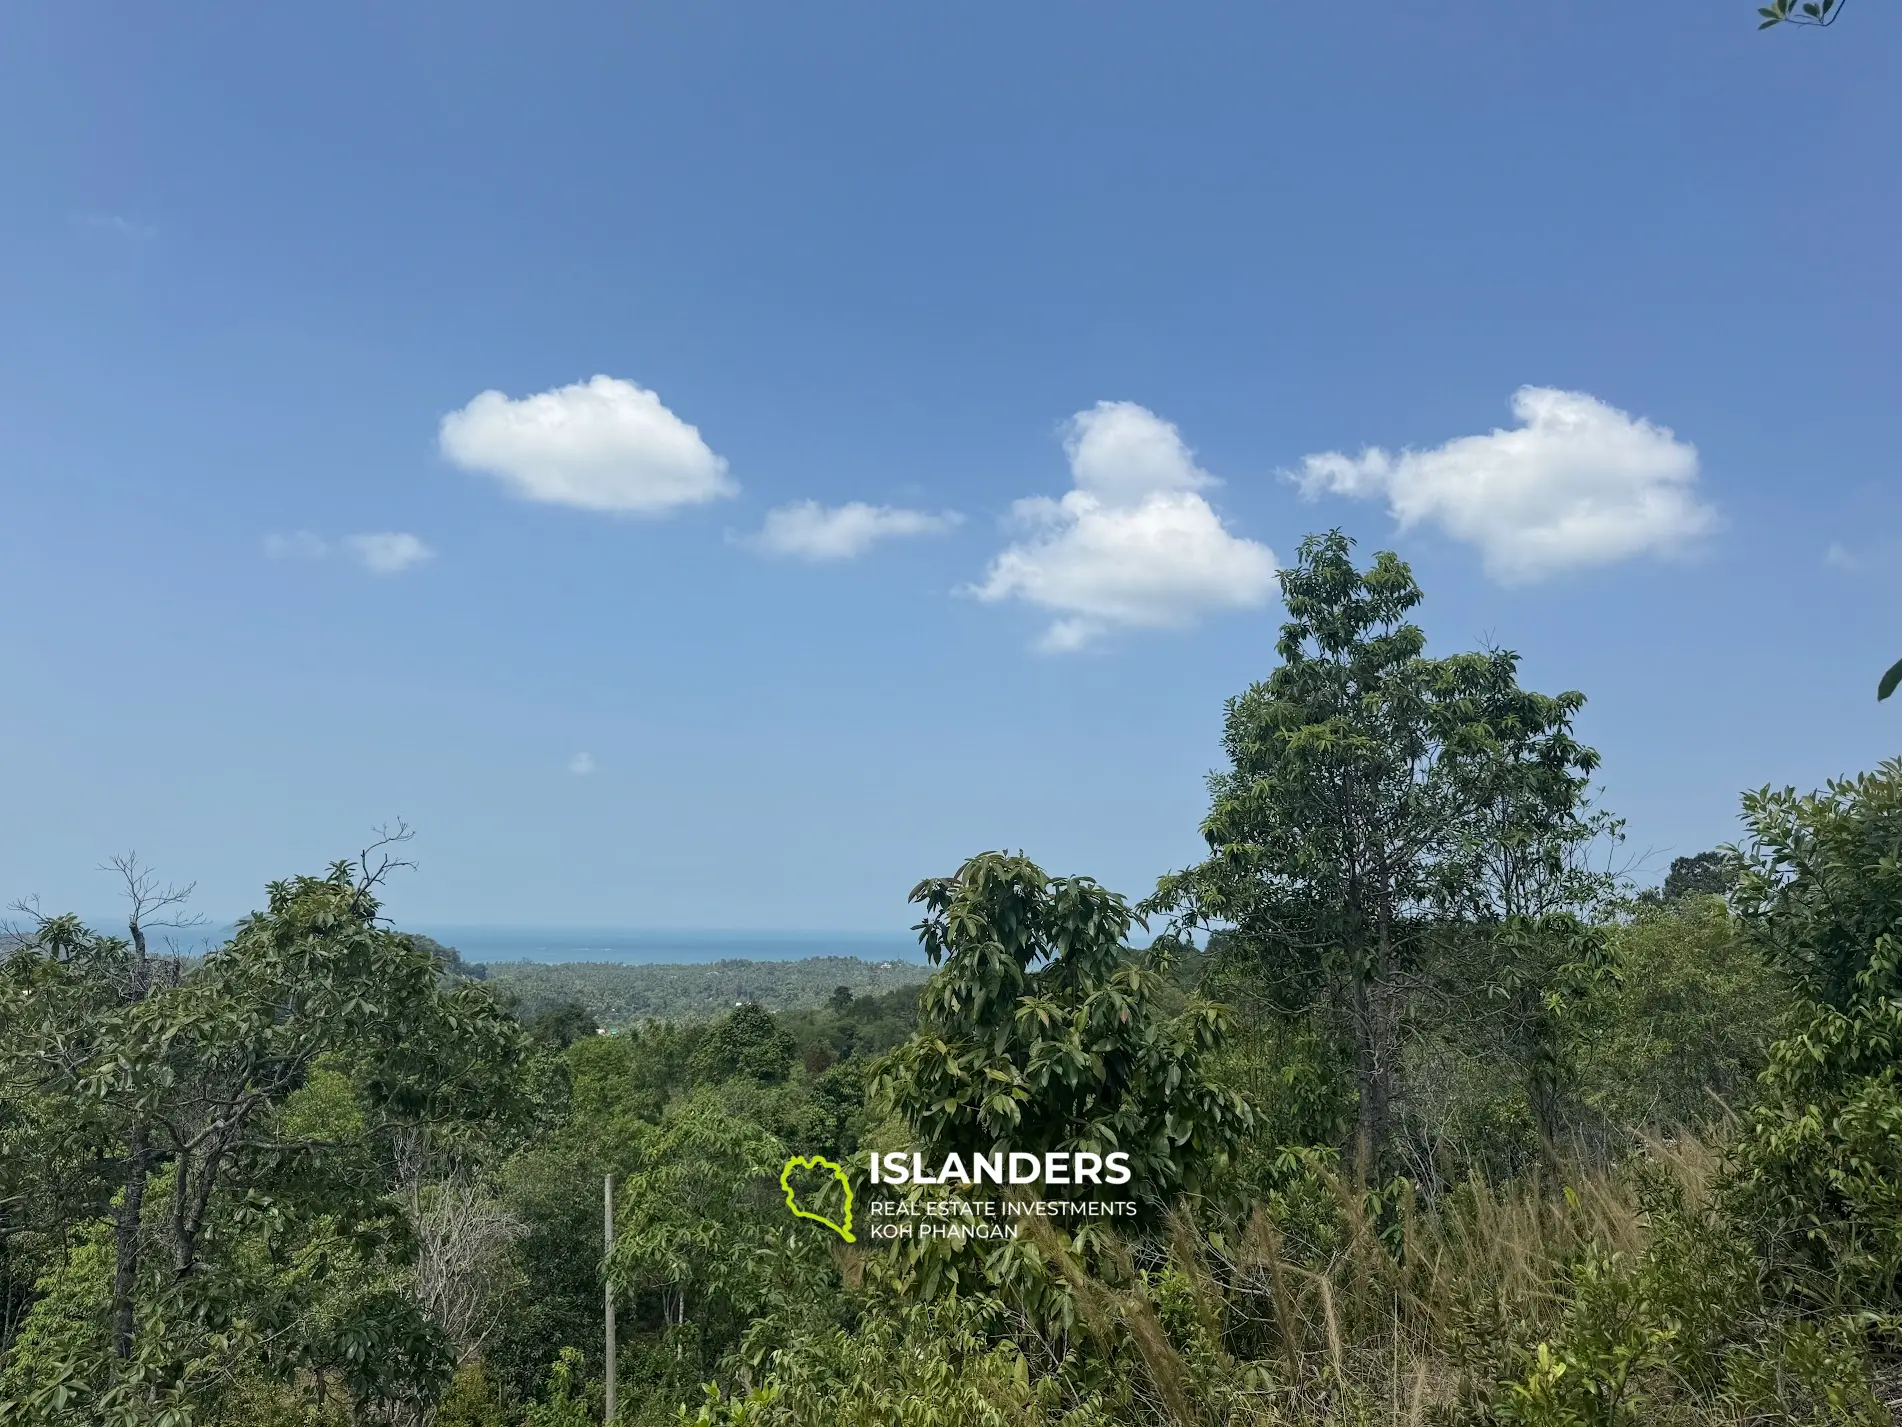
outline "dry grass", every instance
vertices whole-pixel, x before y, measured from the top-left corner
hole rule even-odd
[[[1580,1167],[1558,1183],[1531,1178],[1502,1188],[1475,1178],[1442,1195],[1429,1211],[1404,1200],[1376,1224],[1344,1184],[1332,1185],[1341,1231],[1339,1246],[1321,1262],[1293,1256],[1272,1214],[1259,1206],[1239,1237],[1216,1240],[1184,1220],[1177,1223],[1165,1267],[1192,1302],[1172,1319],[1157,1308],[1158,1262],[1145,1274],[1114,1272],[1115,1289],[1071,1262],[1064,1270],[1085,1321],[1142,1362],[1146,1416],[1172,1427],[1287,1427],[1341,1424],[1425,1427],[1486,1388],[1490,1369],[1507,1368],[1510,1342],[1546,1336],[1564,1311],[1569,1269],[1587,1249],[1636,1255],[1648,1242],[1648,1221],[1626,1176]],[[1717,1152],[1692,1138],[1646,1146],[1647,1158],[1677,1179],[1690,1203],[1704,1201],[1717,1163]]]

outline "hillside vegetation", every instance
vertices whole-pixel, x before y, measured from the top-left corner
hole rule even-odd
[[[513,1000],[520,1016],[530,1017],[570,1005],[581,1006],[601,1028],[625,1028],[649,1020],[701,1020],[716,1017],[748,1001],[773,1011],[818,1008],[842,986],[855,997],[920,986],[931,970],[923,964],[898,961],[870,962],[855,957],[823,956],[785,961],[725,960],[704,964],[491,963],[483,967],[488,983]]]
[[[388,861],[371,855],[278,883],[225,945],[187,969],[149,958],[143,922],[163,901],[137,877],[126,938],[34,914],[0,961],[0,1421],[99,1427],[390,1423],[440,1427],[583,1427],[606,1413],[604,1295],[618,1313],[617,1422],[742,1427],[1179,1427],[1429,1423],[1495,1427],[1888,1424],[1902,1378],[1902,760],[1808,793],[1747,793],[1738,846],[1678,860],[1661,887],[1640,892],[1621,873],[1621,825],[1587,797],[1599,760],[1574,732],[1583,696],[1526,691],[1508,651],[1428,655],[1412,572],[1390,553],[1362,565],[1339,535],[1311,538],[1282,578],[1287,620],[1266,676],[1229,702],[1199,860],[1131,897],[1007,852],[981,852],[915,887],[928,982],[859,989],[827,966],[781,983],[718,981],[719,1014],[680,982],[616,991],[590,967],[479,976],[379,916]],[[870,1181],[873,1149],[929,1165],[1034,1155],[1049,1184]],[[880,1237],[874,1226],[956,1220],[1009,1222],[1014,1235]],[[828,1170],[794,1182],[793,1156],[846,1166],[854,1241],[788,1205],[845,1224],[845,1190]],[[1068,1172],[1116,1156],[1127,1185]],[[615,1246],[603,1250],[604,1178],[612,1174]]]

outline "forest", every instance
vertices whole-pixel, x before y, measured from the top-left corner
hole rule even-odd
[[[817,1007],[842,986],[855,996],[886,993],[922,983],[929,971],[921,962],[870,962],[855,956],[825,955],[779,961],[724,960],[707,963],[666,964],[501,962],[460,968],[489,982],[522,1020],[561,1009],[584,1016],[596,1027],[618,1030],[657,1020],[681,1021],[709,1019],[748,1001],[772,1012]],[[453,966],[461,961],[454,948],[443,947],[444,958]]]
[[[188,966],[153,950],[180,894],[129,862],[124,934],[24,905],[0,964],[0,1422],[69,1425],[567,1427],[613,1422],[744,1427],[1212,1427],[1216,1424],[1884,1424],[1902,1400],[1902,760],[1806,792],[1768,787],[1742,794],[1737,844],[1673,861],[1660,886],[1643,886],[1576,727],[1584,696],[1522,688],[1516,655],[1496,647],[1429,655],[1412,571],[1391,552],[1363,561],[1339,532],[1310,537],[1281,577],[1285,621],[1262,679],[1227,702],[1198,861],[1121,892],[1016,852],[982,851],[913,890],[929,980],[793,996],[605,1015],[576,985],[509,989],[381,915],[400,842],[274,884],[225,945]],[[1050,1189],[1063,1199],[1129,1199],[1129,1214],[1028,1216],[1009,1238],[873,1237],[868,1224],[1022,1198],[1031,1185],[871,1183],[870,1154],[1127,1156],[1127,1187]],[[794,1156],[842,1165],[859,1234],[789,1213]],[[607,1380],[606,1306],[617,1322],[613,1382]]]

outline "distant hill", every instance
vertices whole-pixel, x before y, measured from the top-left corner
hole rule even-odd
[[[787,961],[727,960],[697,964],[563,963],[515,962],[487,964],[487,982],[513,999],[523,1019],[565,1004],[578,1003],[589,1010],[601,1026],[619,1027],[650,1019],[685,1021],[707,1019],[731,1010],[737,1003],[750,1001],[774,1011],[814,1008],[826,1002],[837,987],[845,987],[858,997],[920,984],[931,974],[928,965],[901,961],[870,962],[855,957],[823,956]]]

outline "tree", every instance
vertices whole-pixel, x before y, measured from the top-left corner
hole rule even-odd
[[[1167,943],[1139,955],[1125,945],[1135,918],[1124,899],[1085,877],[1051,878],[1025,857],[996,852],[971,857],[954,876],[921,881],[910,896],[927,910],[918,928],[927,957],[938,968],[920,996],[918,1029],[882,1064],[874,1088],[908,1124],[915,1146],[934,1167],[948,1154],[1055,1151],[1129,1154],[1132,1192],[1157,1208],[1205,1186],[1208,1172],[1226,1161],[1253,1120],[1247,1103],[1204,1078],[1202,1060],[1222,1043],[1226,1013],[1214,1005],[1195,1002],[1174,1017],[1165,1013]]]
[[[1661,887],[1662,900],[1668,905],[1693,896],[1724,896],[1736,885],[1736,870],[1722,851],[1712,850],[1690,856],[1674,858]]]
[[[155,964],[147,937],[151,931],[197,926],[203,919],[180,913],[194,889],[166,884],[132,852],[114,857],[101,869],[117,875],[127,907],[127,942],[93,933],[72,917],[45,918],[33,903],[18,903],[15,908],[33,921],[32,929],[20,938],[13,970],[37,982],[33,996],[46,998],[33,1038],[22,1043],[42,1053],[37,1066],[31,1053],[14,1061],[16,1070],[54,1095],[69,1087],[71,1075],[84,1060],[102,1018],[117,1007],[143,1000],[160,984],[177,985],[182,971],[178,957]],[[131,1356],[134,1297],[143,1242],[140,1227],[146,1185],[151,1167],[150,1122],[137,1114],[123,1128],[123,1154],[116,1165],[98,1164],[95,1169],[117,1182],[112,1313],[114,1351],[120,1359]],[[30,999],[20,1009],[31,1012]]]
[[[693,1318],[705,1332],[712,1317],[747,1319],[760,1286],[762,1252],[778,1240],[772,1231],[780,1198],[777,1181],[788,1151],[785,1145],[758,1125],[728,1113],[718,1101],[704,1094],[691,1098],[657,1127],[650,1127],[636,1146],[636,1163],[619,1194],[616,1239],[608,1270],[611,1280],[628,1294],[657,1296],[663,1324],[678,1327]]]
[[[579,1039],[596,1034],[597,1028],[594,1016],[586,1007],[571,998],[538,1012],[526,1021],[526,1028],[531,1038],[539,1044],[557,1049],[564,1049]]]
[[[124,1184],[120,1199],[116,1229],[113,1298],[115,1355],[124,1360],[132,1352],[134,1297],[137,1283],[141,1240],[141,1215],[151,1153],[149,1119],[136,1113],[129,1128]],[[147,938],[147,929],[161,926],[179,928],[193,923],[193,919],[165,914],[185,905],[194,888],[160,884],[152,870],[142,865],[135,853],[127,853],[108,864],[120,875],[128,907],[127,928],[137,958],[126,999],[140,1000],[150,991],[152,970]],[[170,970],[174,986],[179,978],[179,964],[175,957]]]
[[[1760,1092],[1759,1077],[1790,997],[1737,916],[1713,897],[1695,896],[1669,903],[1645,903],[1612,931],[1619,982],[1591,999],[1573,1023],[1573,1055],[1586,1103],[1609,1126],[1672,1134],[1751,1108]]]
[[[1280,666],[1227,705],[1223,739],[1230,767],[1209,777],[1213,806],[1201,829],[1211,855],[1200,864],[1163,879],[1147,907],[1174,917],[1177,929],[1228,928],[1231,952],[1247,958],[1287,1015],[1319,1015],[1339,1028],[1352,1063],[1357,1095],[1352,1158],[1361,1183],[1388,1169],[1401,1040],[1414,1001],[1444,991],[1429,978],[1428,953],[1452,920],[1499,924],[1566,911],[1584,895],[1577,854],[1593,830],[1583,819],[1585,781],[1597,758],[1570,735],[1582,695],[1541,696],[1518,687],[1516,655],[1499,649],[1428,660],[1423,632],[1407,618],[1423,597],[1408,567],[1391,552],[1379,552],[1364,573],[1353,564],[1350,541],[1337,531],[1304,540],[1296,565],[1280,575],[1288,615],[1277,644]],[[1523,938],[1492,940],[1493,982],[1524,990]]]
[[[690,1067],[700,1079],[717,1081],[739,1076],[768,1083],[785,1079],[793,1063],[797,1048],[794,1038],[777,1024],[770,1013],[751,1001],[741,1004],[706,1036],[689,1057]]]
[[[1793,982],[1802,998],[1764,1076],[1764,1099],[1740,1153],[1760,1221],[1774,1226],[1803,1265],[1797,1287],[1815,1303],[1892,1314],[1902,1305],[1902,1001],[1902,758],[1809,795],[1765,789],[1744,798],[1751,840],[1743,851],[1736,903],[1757,944]]]
[[[14,936],[0,959],[0,1296],[0,1352],[13,1342],[37,1293],[36,1282],[70,1256],[122,1185],[128,1158],[124,1121],[110,1105],[72,1093],[78,1071],[100,1054],[102,1025],[135,985],[136,966],[128,943],[93,933],[72,916],[47,917],[29,909],[34,924]]]
[[[53,1088],[92,1111],[116,1139],[122,1207],[142,1170],[152,1191],[139,1216],[117,1214],[119,1251],[113,1286],[99,1295],[115,1327],[101,1359],[80,1339],[71,1353],[42,1362],[27,1396],[8,1405],[24,1414],[85,1411],[109,1421],[177,1403],[178,1423],[244,1371],[315,1374],[318,1393],[333,1367],[360,1404],[428,1394],[449,1369],[440,1332],[405,1293],[375,1278],[368,1265],[403,1257],[384,1156],[397,1130],[507,1117],[523,1046],[519,1031],[475,982],[446,983],[432,955],[380,924],[376,888],[394,860],[364,858],[269,887],[267,908],[242,922],[231,940],[171,986],[144,983],[147,960],[122,944],[89,937],[71,918],[49,920],[6,960],[0,1019],[31,1031],[17,1058],[44,1066]],[[332,1114],[308,1113],[325,1073],[342,1087]],[[131,1352],[120,1336],[131,1299]],[[124,996],[125,985],[148,985],[142,997]],[[357,1279],[338,1265],[365,1265]],[[316,1311],[349,1300],[349,1311]]]

